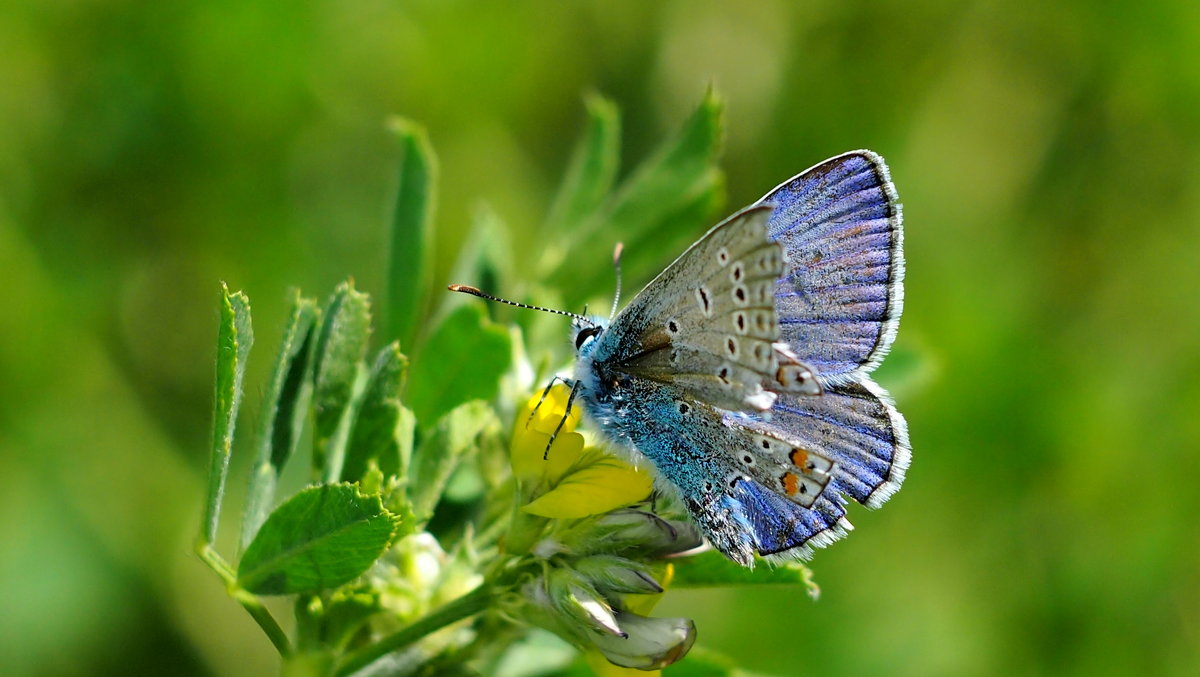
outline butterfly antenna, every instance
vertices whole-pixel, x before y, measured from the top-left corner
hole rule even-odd
[[[447,287],[451,291],[469,294],[475,296],[485,299],[502,303],[521,308],[529,309],[562,315],[581,321],[590,325],[594,325],[594,322],[584,315],[577,314],[571,312],[537,306],[512,301],[489,294],[471,286],[459,284],[452,284]]]
[[[610,315],[610,319],[616,316],[621,294],[622,281],[621,270],[621,259],[623,251],[623,243],[618,242],[615,247],[613,255],[613,264],[615,269],[616,281],[616,288]]]

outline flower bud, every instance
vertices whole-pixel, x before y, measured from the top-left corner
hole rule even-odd
[[[593,636],[596,631],[615,636],[624,636],[624,632],[618,625],[613,610],[609,604],[591,584],[577,573],[569,569],[559,568],[551,571],[547,577],[547,589],[551,603],[566,625],[574,625],[573,632],[583,636]]]
[[[616,621],[628,636],[592,635],[593,642],[609,661],[620,666],[647,670],[660,669],[669,665],[686,655],[695,640],[695,625],[689,618],[650,618],[627,612],[617,612]]]
[[[611,593],[626,594],[650,594],[663,592],[663,588],[649,573],[646,566],[625,558],[609,555],[595,555],[576,560],[572,565],[576,571],[598,588]]]
[[[683,618],[650,618],[628,610],[622,601],[611,602],[602,591],[616,587],[650,589],[650,583],[662,590],[642,569],[641,565],[619,557],[609,556],[595,556],[577,559],[571,568],[555,568],[522,586],[520,594],[513,596],[511,610],[528,622],[550,630],[584,650],[594,646],[609,662],[619,666],[648,670],[659,669],[676,661],[686,654],[695,641],[695,627],[691,620]],[[657,596],[631,595],[625,601]],[[579,570],[573,567],[582,564]]]
[[[701,545],[703,541],[696,527],[690,523],[664,519],[652,513],[634,509],[612,511],[597,520],[587,534],[587,542],[575,544],[580,551],[609,552],[636,549],[643,555],[649,557],[662,557],[692,549]]]

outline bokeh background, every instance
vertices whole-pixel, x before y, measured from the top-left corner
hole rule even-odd
[[[1135,3],[954,1],[676,2],[150,2],[5,2],[0,10],[0,436],[0,672],[7,674],[263,674],[277,669],[269,643],[189,551],[199,513],[209,431],[218,280],[250,293],[261,347],[248,375],[251,397],[260,390],[291,285],[322,296],[349,274],[368,292],[382,292],[384,230],[398,154],[384,120],[398,113],[425,124],[441,161],[437,264],[448,271],[473,214],[485,204],[511,224],[540,223],[584,120],[583,95],[600,91],[623,109],[623,165],[631,168],[687,116],[712,82],[726,103],[726,212],[754,200],[778,182],[830,155],[865,146],[887,157],[906,210],[908,297],[897,348],[904,364],[880,373],[910,421],[915,460],[905,489],[880,512],[852,511],[858,531],[815,559],[820,602],[792,589],[675,592],[661,609],[695,616],[703,646],[726,653],[748,669],[782,675],[1194,675],[1200,671],[1200,170],[1200,5],[1187,0]],[[631,270],[630,287],[649,278]]]

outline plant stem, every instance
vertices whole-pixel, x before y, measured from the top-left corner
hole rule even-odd
[[[422,638],[438,630],[482,611],[487,608],[492,599],[492,590],[490,585],[485,583],[471,592],[446,605],[404,628],[347,657],[339,666],[334,674],[338,677],[345,677],[369,665],[380,658],[394,651],[405,648]]]
[[[226,585],[227,591],[251,616],[257,622],[281,656],[288,656],[291,651],[290,642],[281,627],[258,597],[238,586],[235,573],[230,565],[208,544],[202,542],[197,544],[196,551],[202,561],[220,577]]]
[[[282,657],[289,655],[291,648],[289,640],[285,633],[258,597],[242,589],[238,588],[231,592],[232,596],[241,604],[262,629]]]

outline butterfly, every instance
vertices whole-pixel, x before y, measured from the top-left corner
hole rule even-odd
[[[576,360],[571,394],[611,445],[653,465],[662,487],[675,494],[712,546],[743,566],[753,566],[756,554],[769,560],[804,559],[853,529],[846,516],[847,499],[878,508],[901,487],[911,456],[906,422],[885,390],[869,377],[894,341],[901,312],[904,269],[901,208],[885,162],[874,152],[860,150],[833,157],[795,176],[709,230],[610,319],[556,311],[571,317]],[[457,284],[452,289],[501,300]]]

